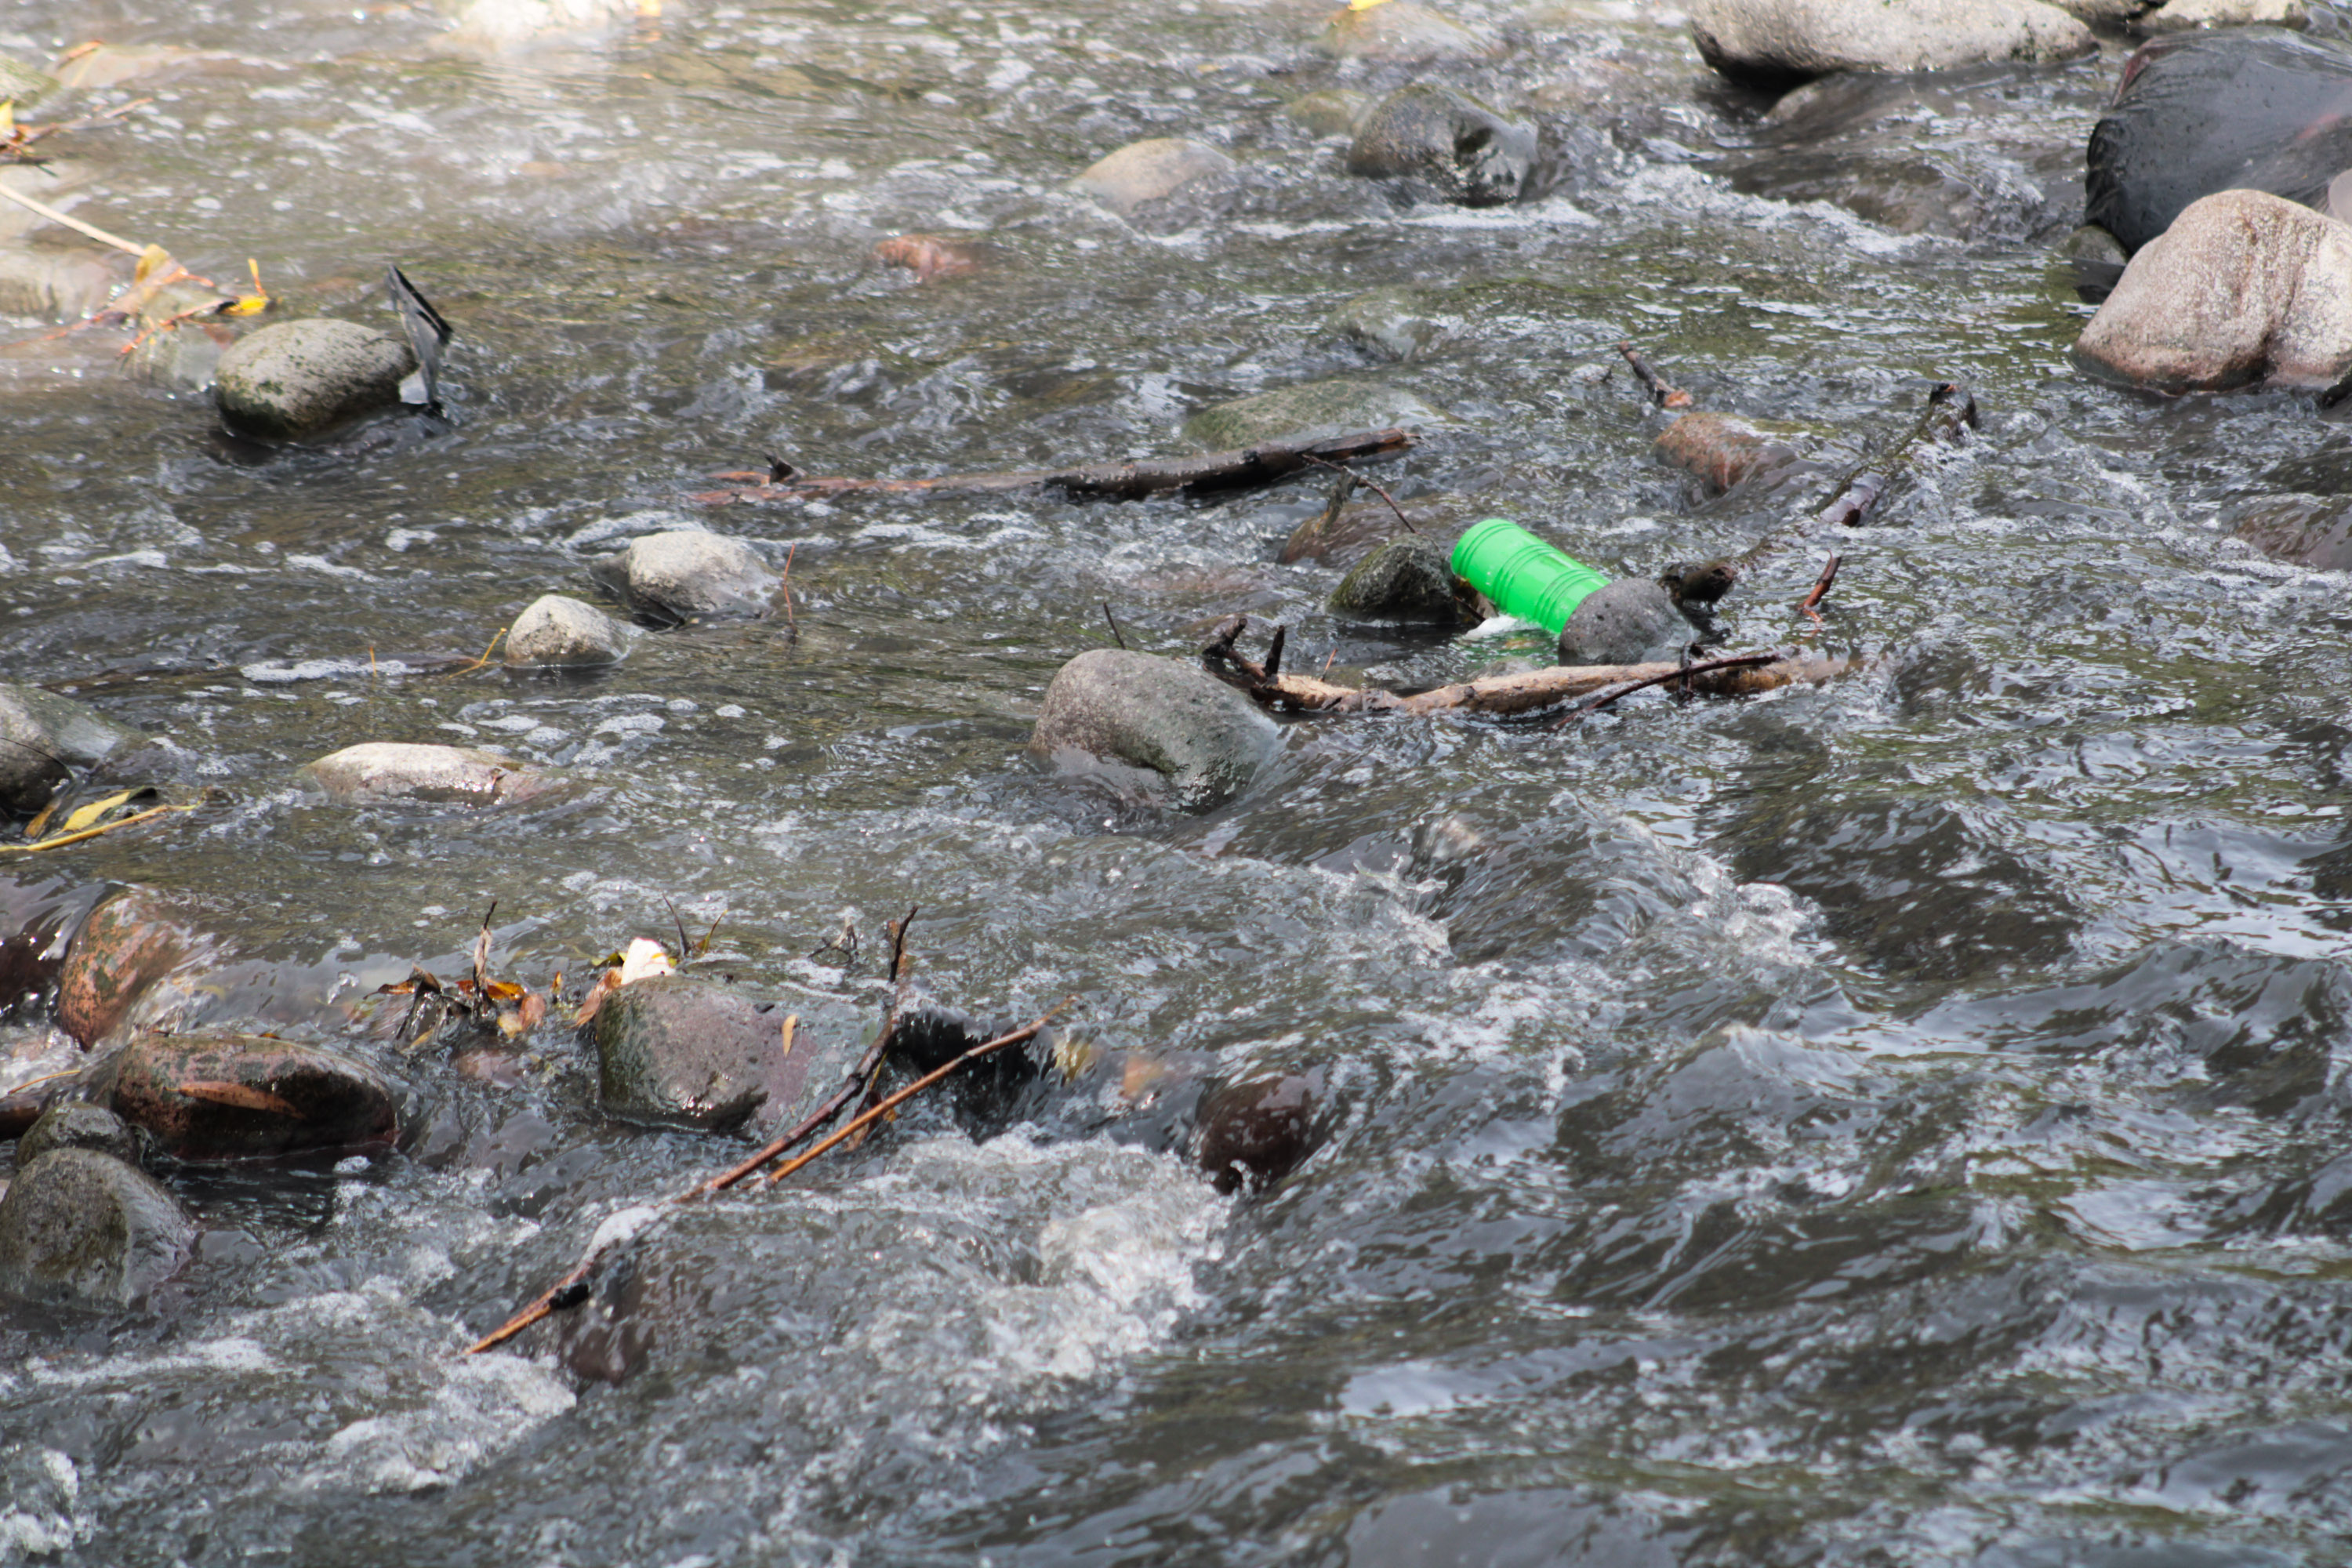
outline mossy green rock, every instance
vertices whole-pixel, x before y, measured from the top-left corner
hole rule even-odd
[[[1375,382],[1328,381],[1281,388],[1212,406],[1194,415],[1182,427],[1183,437],[1207,450],[1236,448],[1281,438],[1312,438],[1346,432],[1431,422],[1442,416],[1412,394]]]
[[[1281,114],[1319,137],[1352,135],[1355,125],[1374,100],[1366,93],[1348,89],[1328,89],[1302,95],[1285,105]]]
[[[26,1300],[87,1306],[133,1306],[186,1262],[197,1229],[168,1191],[122,1161],[97,1150],[68,1148],[49,1151],[19,1170],[0,1204],[0,1293]]]
[[[215,374],[215,400],[225,420],[236,433],[269,439],[296,440],[328,433],[355,418],[401,406],[400,383],[418,367],[410,346],[386,334],[349,321],[316,318],[277,323],[243,338],[222,354]]]
[[[1471,618],[1465,612],[1475,597],[1474,591],[1454,577],[1446,556],[1432,542],[1417,537],[1391,538],[1349,572],[1331,595],[1328,607],[1335,614],[1360,619],[1449,625]]]

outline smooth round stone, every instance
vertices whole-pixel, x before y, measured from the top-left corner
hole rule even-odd
[[[1584,598],[1563,627],[1558,643],[1557,661],[1563,666],[1633,664],[1669,653],[1690,637],[1694,628],[1662,584],[1648,578],[1612,582]]]
[[[73,1100],[50,1107],[18,1141],[15,1159],[21,1169],[54,1149],[75,1148],[94,1150],[128,1162],[135,1162],[138,1148],[132,1131],[122,1121],[100,1106]]]
[[[1124,217],[1145,203],[1164,198],[1199,181],[1224,178],[1237,167],[1228,155],[1198,142],[1180,138],[1155,138],[1129,144],[1102,158],[1073,179],[1072,187]]]
[[[1727,77],[1777,86],[1843,70],[1891,72],[1940,70],[2000,61],[2042,62],[2067,59],[2095,52],[2097,41],[2082,20],[2038,0],[1696,0],[1687,9],[1693,38],[1706,63]]]
[[[419,367],[407,343],[354,322],[317,318],[277,323],[250,333],[222,353],[215,373],[215,397],[226,422],[235,433],[271,439],[294,440],[326,433],[358,417],[401,406],[401,381]]]
[[[1247,698],[1192,663],[1123,650],[1097,647],[1069,660],[1049,683],[1028,749],[1034,756],[1066,771],[1129,770],[1132,773],[1157,775],[1187,806],[1211,804],[1245,788],[1279,748],[1278,729]]]
[[[797,1046],[789,1055],[782,1049],[782,1012],[762,1012],[749,996],[712,982],[671,973],[625,984],[604,999],[591,1026],[599,1062],[601,1102],[606,1116],[638,1124],[722,1132],[741,1125],[767,1102],[784,1107],[795,1101],[807,1076],[811,1052]]]
[[[88,1306],[134,1306],[186,1262],[197,1229],[167,1190],[117,1157],[90,1149],[67,1148],[49,1152],[19,1170],[0,1202],[0,1293],[26,1300]]]
[[[213,1163],[298,1156],[378,1152],[394,1147],[400,1127],[398,1096],[390,1082],[372,1066],[340,1052],[268,1037],[226,1034],[164,1035],[139,1035],[98,1072],[91,1089],[115,1116],[148,1133],[163,1152],[183,1162]]]
[[[1272,1076],[1213,1089],[1200,1103],[1192,1141],[1194,1159],[1220,1193],[1264,1190],[1288,1175],[1314,1152],[1318,1142],[1316,1119],[1321,1090],[1320,1072]]]
[[[604,665],[618,661],[626,651],[626,636],[620,625],[592,605],[565,595],[549,594],[533,602],[511,623],[506,641],[505,661],[509,667],[558,668]]]
[[[1436,10],[1404,0],[1381,0],[1370,5],[1346,8],[1333,15],[1317,41],[1318,49],[1341,58],[1404,62],[1411,63],[1440,58],[1470,58],[1494,55],[1497,47],[1490,37]]]
[[[1239,448],[1278,439],[1307,439],[1354,431],[1434,422],[1442,416],[1412,394],[1375,381],[1325,381],[1281,388],[1210,406],[1189,417],[1182,427],[1184,437],[1207,450]]]
[[[1414,84],[1385,98],[1359,121],[1347,159],[1349,173],[1370,177],[1402,177],[1423,183],[1445,199],[1469,205],[1492,205],[1517,199],[1533,166],[1539,142],[1535,129],[1463,92],[1435,84]]]
[[[2210,392],[2243,387],[2327,391],[2352,382],[2352,226],[2275,195],[2253,190],[2228,190],[2192,203],[2163,235],[2138,251],[2073,350],[2077,365],[2098,379],[2163,393]]]
[[[362,742],[305,763],[299,775],[340,805],[367,805],[401,801],[478,805],[510,804],[532,799],[562,785],[562,777],[487,752],[434,743]]]
[[[677,530],[645,536],[592,567],[592,575],[642,616],[671,623],[722,617],[764,618],[772,612],[773,597],[781,580],[754,548],[736,539],[699,530]]]
[[[1695,410],[1679,417],[1659,436],[1654,448],[1659,459],[1698,478],[1712,492],[1727,491],[1757,475],[1786,468],[1805,459],[1791,439],[1801,436],[1797,426],[1777,424],[1762,425],[1734,415]]]
[[[138,731],[111,721],[84,704],[33,686],[0,681],[0,812],[27,815],[39,811],[74,768],[90,766],[146,738]]]

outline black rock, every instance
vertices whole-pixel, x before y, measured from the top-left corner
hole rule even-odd
[[[44,1154],[55,1149],[74,1148],[92,1150],[134,1163],[138,1147],[132,1131],[120,1119],[100,1106],[79,1102],[68,1102],[50,1107],[18,1141],[16,1156],[18,1168],[27,1167]]]
[[[1507,117],[1469,95],[1446,87],[1423,82],[1401,89],[1375,105],[1359,124],[1348,157],[1349,171],[1359,175],[1409,178],[1426,184],[1445,199],[1474,206],[1503,204],[1519,198],[1537,158],[1539,138],[1531,124]]]
[[[2086,220],[2109,231],[2127,251],[2136,252],[2165,231],[2184,208],[2201,197],[2227,189],[2256,189],[2325,211],[2329,183],[2352,164],[2352,47],[2276,28],[2245,27],[2169,35],[2143,46],[2126,63],[2114,103],[2094,129],[2087,151]]]
[[[1454,625],[1474,617],[1465,613],[1475,593],[1454,575],[1446,554],[1425,538],[1391,538],[1349,571],[1332,595],[1328,605],[1335,614],[1367,620]]]
[[[1290,1173],[1313,1152],[1318,1142],[1316,1116],[1322,1088],[1319,1072],[1264,1077],[1213,1090],[1201,1100],[1193,1138],[1194,1159],[1221,1193],[1264,1190]]]

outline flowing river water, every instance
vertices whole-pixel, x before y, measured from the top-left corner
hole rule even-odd
[[[1674,14],[1630,3],[1464,5],[1507,45],[1492,61],[1343,65],[1314,51],[1320,2],[668,3],[660,16],[501,47],[464,46],[422,7],[304,0],[19,0],[0,16],[0,49],[40,59],[86,38],[170,50],[82,103],[155,102],[72,143],[75,211],[226,280],[252,256],[287,308],[393,324],[373,280],[397,260],[453,324],[446,431],[258,461],[217,441],[210,402],[126,378],[99,331],[0,353],[0,664],[174,742],[218,795],[206,811],[41,858],[43,876],[161,886],[232,909],[251,950],[373,983],[463,951],[494,898],[502,970],[536,984],[683,917],[737,984],[800,1005],[879,1005],[876,968],[811,956],[851,911],[870,941],[908,905],[922,986],[987,1016],[1024,1017],[1070,994],[1074,1035],[1213,1068],[1320,1074],[1323,1146],[1269,1194],[1223,1197],[1185,1160],[1068,1103],[978,1139],[930,1107],[786,1184],[700,1205],[635,1258],[643,1332],[617,1384],[577,1376],[541,1337],[472,1361],[454,1353],[570,1266],[599,1223],[740,1153],[737,1143],[603,1123],[586,1049],[549,1026],[499,1083],[404,1059],[426,1131],[376,1162],[171,1177],[205,1230],[190,1270],[138,1313],[0,1310],[0,1554],[89,1564],[1701,1563],[2162,1568],[2336,1562],[2352,1521],[2352,1101],[2343,578],[2271,563],[2231,535],[2231,506],[2280,494],[2352,495],[2347,416],[2288,395],[2155,401],[2092,385],[2065,359],[2086,312],[2051,247],[2078,218],[2082,148],[2125,53],[1863,93],[1780,121],[1706,73]],[[1045,681],[1118,622],[1130,646],[1183,656],[1231,611],[1288,624],[1294,665],[1404,684],[1457,679],[1538,644],[1377,632],[1324,613],[1336,571],[1275,556],[1327,483],[1129,505],[958,494],[700,510],[686,495],[772,452],[822,473],[912,475],[1182,451],[1181,419],[1217,400],[1336,376],[1408,391],[1437,413],[1412,454],[1372,470],[1400,498],[1461,492],[1622,576],[1747,547],[1792,507],[1692,502],[1611,344],[1631,336],[1708,407],[1800,420],[1867,445],[1907,429],[1937,378],[1976,387],[1981,438],[1934,455],[1845,552],[1818,645],[1867,656],[1847,679],[1738,703],[1638,697],[1567,731],[1454,720],[1305,720],[1246,795],[1187,815],[1037,772],[1022,752]],[[792,563],[795,621],[657,631],[599,678],[392,672],[398,655],[475,653],[525,605],[638,532],[701,522]],[[1542,116],[1558,179],[1538,200],[1478,211],[1405,199],[1280,111],[1303,91],[1444,79]],[[550,808],[332,807],[292,787],[298,763],[360,740],[463,740],[578,772],[586,791]],[[1063,186],[1113,147],[1163,134],[1211,142],[1241,163],[1227,185],[1131,226]],[[1789,643],[1820,540],[1748,577],[1723,606],[1733,646]],[[1445,342],[1393,363],[1331,324],[1344,300],[1398,284],[1451,325]],[[870,252],[908,229],[971,242],[981,269],[921,284]],[[38,1063],[47,1026],[19,1017],[2,1044]]]

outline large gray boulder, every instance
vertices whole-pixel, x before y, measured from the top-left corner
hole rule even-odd
[[[1163,199],[1196,184],[1221,180],[1232,174],[1237,166],[1228,155],[1203,144],[1181,138],[1154,138],[1127,145],[1102,158],[1073,179],[1072,188],[1124,216],[1149,202]]]
[[[1424,185],[1444,199],[1474,206],[1503,204],[1519,197],[1536,158],[1539,138],[1532,125],[1509,117],[1465,92],[1441,85],[1423,83],[1406,87],[1382,100],[1358,122],[1346,163],[1349,172],[1363,176],[1405,178]]]
[[[645,536],[591,567],[592,577],[624,601],[635,614],[671,625],[693,620],[737,617],[764,618],[772,612],[773,597],[781,581],[755,549],[741,541],[700,530],[678,530]]]
[[[0,681],[0,814],[29,814],[40,810],[74,768],[90,766],[145,739],[137,731],[106,719],[86,705],[29,685]]]
[[[1693,37],[1707,63],[1727,77],[1778,85],[1842,70],[1877,71],[1939,70],[1995,61],[2053,61],[2095,52],[2097,41],[2082,21],[2053,6],[2032,0],[1696,0],[1688,9]]]
[[[1570,616],[1559,637],[1557,658],[1560,665],[1622,665],[1671,657],[1692,637],[1694,627],[1664,587],[1654,580],[1640,579],[1613,581],[1586,597]]]
[[[215,372],[215,396],[225,421],[235,433],[269,439],[297,440],[330,433],[356,417],[401,406],[400,383],[419,367],[407,343],[354,322],[316,318],[277,323],[251,333],[222,353]]]
[[[26,1300],[90,1306],[134,1306],[186,1261],[197,1230],[167,1190],[116,1157],[90,1149],[67,1148],[49,1151],[18,1171],[0,1203],[0,1293]]]
[[[1279,439],[1309,439],[1352,431],[1435,421],[1442,416],[1412,394],[1378,382],[1331,380],[1285,387],[1213,405],[1193,415],[1182,426],[1183,437],[1207,450],[1237,448]]]
[[[2073,353],[2079,367],[2101,380],[2168,394],[2221,391],[2245,386],[2328,391],[2352,382],[2352,226],[2275,195],[2251,190],[2228,190],[2192,203],[2164,234],[2139,251],[2078,340]]]
[[[1124,650],[1097,648],[1066,662],[1048,686],[1028,749],[1032,754],[1063,769],[1120,770],[1152,775],[1187,806],[1212,804],[1246,787],[1278,748],[1278,728],[1242,694],[1191,663]]]
[[[370,805],[397,801],[486,805],[522,802],[551,791],[563,782],[560,776],[488,752],[434,743],[362,742],[314,760],[299,770],[299,777],[338,805]]]
[[[510,624],[506,641],[505,663],[513,668],[562,668],[600,666],[618,661],[625,654],[627,635],[616,622],[592,605],[567,596],[551,594],[535,600]]]
[[[672,973],[639,980],[611,992],[601,1004],[590,1026],[599,1061],[601,1102],[606,1116],[643,1125],[722,1131],[740,1126],[767,1104],[780,1110],[797,1100],[807,1079],[812,1051],[809,1043],[796,1038],[793,1051],[783,1049],[782,1011],[762,1011],[747,996],[713,982]]]
[[[1454,575],[1447,554],[1428,539],[1413,536],[1390,539],[1358,563],[1343,579],[1328,600],[1328,608],[1337,615],[1365,620],[1452,625],[1476,618],[1465,613],[1475,598],[1475,591]]]

